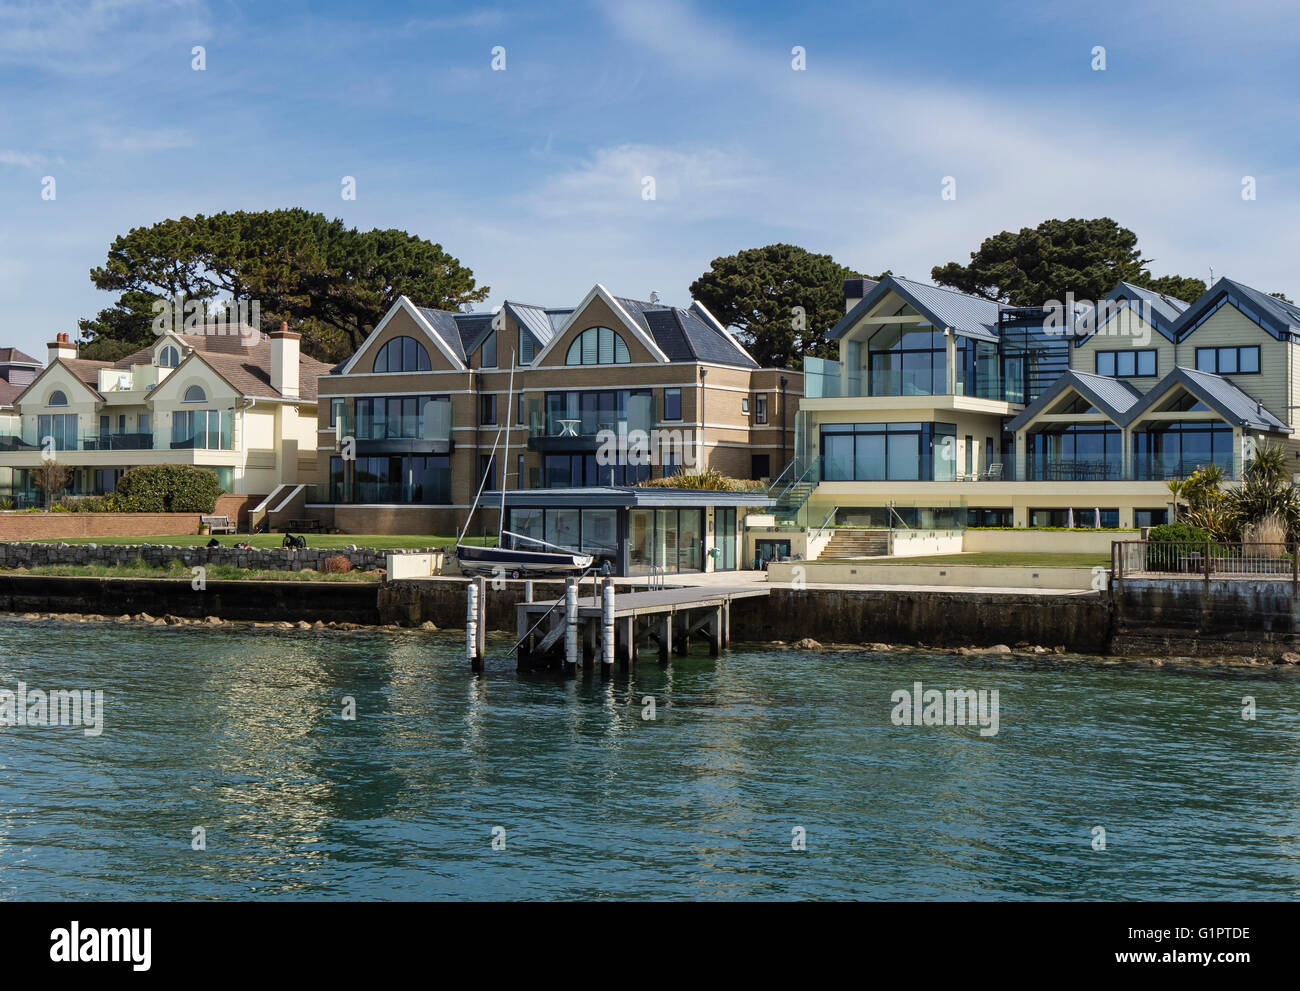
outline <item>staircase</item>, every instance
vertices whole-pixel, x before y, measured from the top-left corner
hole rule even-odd
[[[889,530],[836,529],[828,543],[818,556],[817,560],[857,558],[875,556],[887,556],[889,552]]]
[[[773,513],[777,526],[794,526],[807,525],[808,521],[800,519],[800,512],[820,482],[820,459],[815,458],[810,460],[794,459],[768,489],[768,495],[774,499]]]

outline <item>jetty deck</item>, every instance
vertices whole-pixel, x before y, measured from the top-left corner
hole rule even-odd
[[[673,653],[686,654],[692,637],[705,639],[714,657],[730,644],[730,607],[734,600],[770,596],[771,588],[759,585],[733,586],[688,586],[619,593],[611,582],[600,589],[600,595],[578,595],[575,607],[570,612],[564,598],[517,603],[517,658],[520,671],[562,663],[566,670],[575,670],[580,655],[584,666],[593,664],[598,650],[603,666],[616,660],[622,665],[634,664],[642,645],[657,646],[660,663],[667,663]]]

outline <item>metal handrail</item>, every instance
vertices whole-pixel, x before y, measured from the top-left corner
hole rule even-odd
[[[839,506],[835,506],[830,512],[819,527],[817,527],[809,536],[819,538],[828,529],[836,529],[833,527],[827,527],[827,523],[838,513]]]
[[[897,518],[903,529],[910,531],[911,527],[903,519],[897,512],[892,501],[888,505],[891,516],[890,530],[895,529],[892,522],[892,518]]]
[[[518,649],[547,617],[559,607],[565,604],[565,598],[562,594],[553,604],[523,636],[508,650],[507,655],[515,653]],[[593,566],[580,574],[576,580],[576,584],[580,586],[582,580],[597,569]],[[496,658],[502,660],[506,658]]]

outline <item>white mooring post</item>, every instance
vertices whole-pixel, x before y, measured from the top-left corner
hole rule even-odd
[[[576,580],[570,577],[566,580],[565,597],[565,615],[566,625],[564,669],[567,674],[576,672],[579,648],[578,631],[578,592]]]
[[[475,579],[478,597],[477,636],[477,654],[481,671],[486,654],[487,601],[487,593],[486,580],[482,575]]]
[[[466,653],[472,671],[480,671],[482,667],[481,659],[478,653],[479,588],[476,582],[470,582],[467,587],[466,640]]]
[[[602,653],[601,660],[603,672],[607,673],[612,671],[615,652],[615,595],[613,579],[606,579],[602,591]]]

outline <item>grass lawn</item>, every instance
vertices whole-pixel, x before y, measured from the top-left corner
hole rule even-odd
[[[908,557],[894,557],[881,559],[857,560],[854,564],[869,565],[932,564],[1047,567],[1079,567],[1110,566],[1110,554],[1100,553],[973,552],[969,553]]]
[[[454,535],[375,535],[353,534],[313,534],[307,533],[307,547],[339,549],[351,546],[396,550],[451,546],[457,541]],[[162,536],[127,537],[52,538],[38,540],[33,542],[110,545],[138,545],[205,546],[214,537],[207,535],[166,535]],[[248,535],[216,535],[215,539],[224,546],[232,546],[241,541],[248,541],[255,549],[278,548],[282,546],[283,533]],[[467,537],[466,544],[479,545],[484,544],[484,537]],[[486,539],[489,544],[495,544],[495,535]]]

